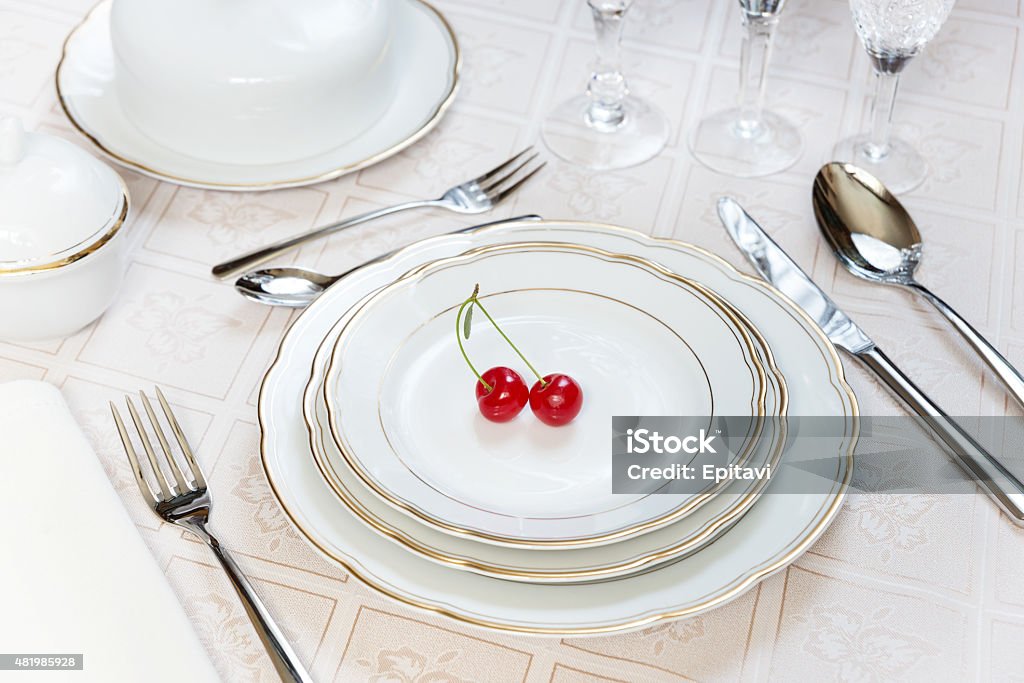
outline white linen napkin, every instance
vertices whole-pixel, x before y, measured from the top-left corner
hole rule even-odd
[[[0,653],[84,653],[83,671],[0,673],[1,680],[53,681],[58,680],[118,682],[159,681],[218,681],[218,676],[182,607],[128,515],[91,448],[55,386],[33,380],[0,384]]]

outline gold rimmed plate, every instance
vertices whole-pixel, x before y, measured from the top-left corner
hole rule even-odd
[[[714,415],[744,418],[742,447],[736,448],[736,464],[744,464],[757,443],[765,413],[766,373],[750,335],[735,312],[710,291],[647,260],[575,244],[515,243],[481,249],[426,265],[378,292],[355,313],[339,334],[326,372],[323,391],[335,450],[329,451],[326,464],[338,475],[347,467],[387,504],[441,531],[484,542],[520,547],[580,547],[609,543],[655,530],[699,508],[726,484],[709,483],[696,491],[661,483],[632,494],[613,493],[610,427],[614,415],[676,415],[693,417],[709,432]],[[478,414],[473,388],[476,381],[464,363],[455,333],[457,308],[477,283],[488,311],[539,367],[573,375],[584,388],[584,408],[574,422],[557,429],[543,424],[527,411],[510,423],[494,424]],[[497,329],[480,316],[468,348],[480,368],[510,363],[511,349]]]
[[[397,0],[396,5],[396,34],[393,45],[397,55],[399,77],[395,98],[386,113],[367,131],[348,142],[301,160],[269,165],[237,165],[197,159],[158,144],[143,134],[125,115],[118,101],[110,36],[110,0],[98,4],[67,38],[55,78],[60,104],[74,127],[110,159],[140,173],[180,185],[221,190],[255,191],[320,183],[374,164],[410,146],[436,126],[451,103],[457,89],[461,57],[455,35],[441,13],[422,0]]]
[[[321,389],[327,360],[341,330],[351,315],[350,311],[338,321],[322,342],[317,352],[303,398],[303,414],[313,455],[321,472],[342,505],[374,530],[420,556],[454,568],[503,579],[533,583],[570,583],[605,580],[647,570],[695,552],[728,530],[754,503],[767,484],[767,480],[741,481],[725,489],[697,511],[681,520],[657,530],[615,543],[589,548],[520,549],[485,544],[443,533],[398,512],[378,499],[346,467],[336,471],[327,462],[339,458],[327,425],[327,413]],[[766,414],[785,416],[788,400],[785,382],[764,339],[757,330],[747,325],[748,330],[754,339],[762,365],[769,370]],[[785,423],[781,420],[767,420],[764,435],[749,461],[777,467],[785,439]]]
[[[602,634],[643,627],[669,619],[690,617],[728,602],[798,558],[828,526],[840,508],[852,471],[857,405],[835,350],[811,320],[766,283],[741,274],[716,256],[689,244],[650,238],[634,231],[599,224],[549,221],[538,224],[517,224],[470,234],[425,240],[343,280],[300,315],[288,332],[262,386],[259,401],[262,463],[274,494],[292,523],[324,556],[380,592],[403,603],[473,625],[522,634],[575,635]],[[418,556],[376,531],[340,504],[315,464],[300,408],[316,349],[338,320],[367,295],[420,264],[488,244],[545,239],[583,243],[617,252],[639,254],[711,287],[744,314],[765,337],[790,387],[789,415],[833,416],[847,425],[846,431],[819,443],[813,455],[818,473],[826,459],[835,464],[831,484],[800,468],[799,454],[787,453],[777,476],[758,500],[727,533],[696,553],[648,572],[600,582],[553,586],[507,581],[457,570]],[[810,478],[822,483],[799,495],[773,495],[773,488],[802,487]]]

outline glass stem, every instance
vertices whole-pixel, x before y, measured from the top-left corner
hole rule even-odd
[[[888,71],[875,68],[874,72],[875,84],[874,98],[871,107],[871,125],[867,143],[864,146],[863,152],[869,159],[876,161],[885,157],[890,151],[892,114],[899,81],[899,72]]]
[[[621,71],[620,50],[624,18],[633,0],[588,0],[594,20],[596,36],[596,62],[587,87],[590,104],[586,112],[587,123],[598,130],[610,133],[621,125],[625,118],[623,102],[628,93],[626,81]]]
[[[737,125],[737,132],[744,137],[755,137],[761,133],[761,123],[767,74],[775,31],[778,20],[776,15],[754,15],[743,13],[744,36],[741,48],[739,103],[740,116]]]

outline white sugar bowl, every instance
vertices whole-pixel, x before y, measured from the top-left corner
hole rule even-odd
[[[385,113],[395,97],[397,76],[394,61],[393,0],[113,0],[110,23],[118,99],[128,119],[152,141],[198,159],[231,164],[279,164],[300,160],[335,148],[363,133]]]
[[[122,282],[127,262],[127,246],[124,227],[129,209],[128,191],[118,174],[79,147],[63,139],[38,132],[26,133],[17,118],[0,119],[0,341],[33,341],[65,337],[98,318],[113,301]]]

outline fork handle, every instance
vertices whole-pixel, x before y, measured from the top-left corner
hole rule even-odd
[[[227,550],[222,547],[217,539],[203,525],[189,524],[188,528],[206,542],[220,562],[251,620],[256,631],[264,645],[271,660],[281,679],[285,682],[312,683],[313,679],[301,663],[291,646],[250,583],[243,574]]]
[[[308,241],[330,234],[388,215],[415,208],[448,205],[437,199],[412,201],[368,212],[310,230],[257,249],[216,265],[212,269],[212,274],[219,278],[228,278],[250,269],[254,266],[286,252]]]

